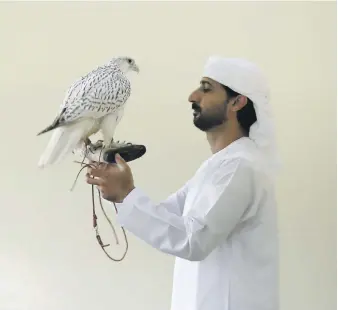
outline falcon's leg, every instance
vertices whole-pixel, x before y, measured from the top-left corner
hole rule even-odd
[[[114,136],[116,128],[118,125],[123,115],[123,109],[120,110],[106,116],[103,120],[101,124],[101,128],[104,139],[103,146],[105,149],[112,148],[115,146],[114,140]]]
[[[91,145],[92,144],[91,140],[87,137],[84,142],[86,147]]]
[[[83,152],[87,152],[89,148],[92,144],[91,140],[88,137],[86,138],[79,143],[78,146],[71,152],[74,154],[78,151]]]
[[[112,139],[107,139],[105,144],[105,148],[113,148],[115,145],[114,138],[110,138]]]
[[[91,143],[89,148],[92,153],[93,151],[93,153],[97,151],[98,149],[103,148],[103,140],[98,140],[97,142],[93,144],[94,143]]]

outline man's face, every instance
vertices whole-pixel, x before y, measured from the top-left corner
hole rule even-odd
[[[203,78],[200,83],[200,87],[193,92],[189,97],[189,102],[192,102],[192,107],[194,111],[193,118],[194,116],[193,122],[196,127],[203,131],[208,131],[215,127],[219,126],[225,123],[227,119],[227,96],[225,90],[222,85],[217,82],[207,78]]]

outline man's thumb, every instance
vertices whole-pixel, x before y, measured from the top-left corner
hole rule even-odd
[[[125,169],[127,164],[121,156],[118,153],[115,155],[115,159],[116,163],[121,170],[124,170]]]

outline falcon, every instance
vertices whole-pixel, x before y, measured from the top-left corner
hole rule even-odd
[[[67,155],[73,152],[77,149],[81,149],[89,147],[95,151],[98,147],[107,148],[114,144],[114,136],[115,130],[120,121],[123,116],[125,105],[131,94],[131,83],[128,77],[131,72],[139,72],[139,68],[132,57],[117,57],[112,59],[104,65],[100,66],[74,82],[67,91],[65,97],[58,113],[51,125],[37,134],[40,135],[52,131],[52,135],[44,151],[39,160],[38,167],[43,168],[50,165],[56,164],[63,160]],[[101,130],[104,139],[95,144],[91,143],[90,136],[95,134]]]

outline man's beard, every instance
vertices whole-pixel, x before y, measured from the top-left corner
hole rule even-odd
[[[203,131],[208,131],[225,123],[227,119],[226,116],[226,102],[222,105],[216,106],[212,108],[208,108],[207,110],[202,110],[198,104],[194,103],[193,102],[192,107],[194,111],[194,119],[193,121],[195,126],[199,129]]]

